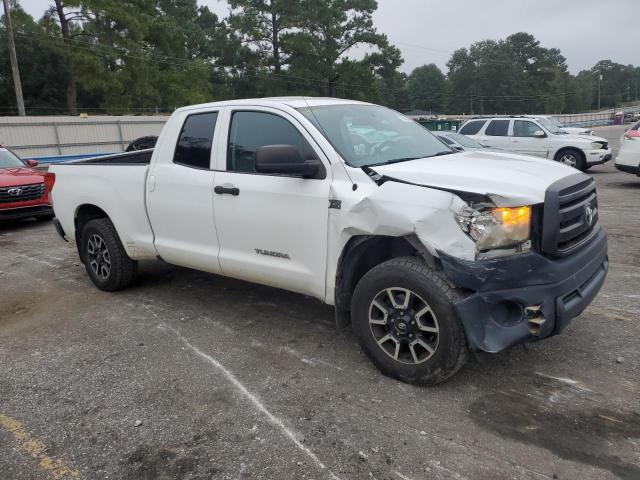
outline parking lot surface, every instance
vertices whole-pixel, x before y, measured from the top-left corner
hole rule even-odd
[[[0,225],[0,479],[361,479],[640,479],[640,178],[615,171],[612,163],[589,170],[598,183],[600,218],[609,236],[610,272],[598,299],[559,336],[498,354],[477,354],[455,378],[435,388],[417,388],[383,377],[363,355],[351,331],[335,332],[332,308],[300,295],[158,263],[143,264],[137,285],[119,293],[99,292],[90,282],[72,244],[62,243],[51,224],[28,222]],[[609,139],[616,152],[621,127],[601,127],[598,132]]]

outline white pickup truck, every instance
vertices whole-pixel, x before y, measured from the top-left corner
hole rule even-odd
[[[385,374],[411,383],[434,384],[454,374],[463,364],[469,351],[497,352],[513,345],[556,335],[593,300],[605,279],[608,266],[606,236],[599,224],[595,183],[590,177],[557,162],[512,154],[489,152],[455,152],[411,119],[387,108],[348,100],[294,97],[222,102],[180,108],[168,120],[154,149],[51,166],[49,175],[55,176],[52,192],[58,234],[75,242],[89,276],[98,288],[112,291],[134,282],[138,260],[161,259],[169,263],[298,292],[335,306],[337,326],[351,324],[365,352]]]

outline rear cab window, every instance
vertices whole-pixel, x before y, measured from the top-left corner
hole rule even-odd
[[[474,135],[478,133],[482,128],[486,122],[486,120],[472,120],[463,125],[459,132],[464,135]]]
[[[210,169],[211,155],[213,137],[218,116],[218,112],[207,112],[203,113],[197,113],[187,116],[181,130],[174,154],[173,163],[189,167],[203,169]]]

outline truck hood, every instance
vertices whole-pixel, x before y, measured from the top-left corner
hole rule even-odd
[[[390,179],[422,186],[453,191],[459,191],[485,195],[492,199],[497,206],[515,206],[536,204],[544,201],[546,189],[553,183],[562,178],[578,173],[577,170],[554,161],[516,154],[479,151],[468,151],[437,157],[430,157],[392,164],[372,167],[375,172]]]
[[[25,167],[26,168],[0,168],[0,187],[10,187],[20,185],[43,183],[44,179],[44,174],[34,169]]]

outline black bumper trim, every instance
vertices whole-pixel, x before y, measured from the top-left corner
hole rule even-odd
[[[25,207],[10,209],[0,209],[0,220],[16,220],[21,219],[30,218],[53,215],[53,209],[51,206],[43,205],[44,206]]]
[[[640,165],[635,167],[634,166],[618,164],[615,164],[616,169],[617,169],[622,172],[634,174],[640,176]]]
[[[455,305],[464,326],[470,348],[474,351],[498,352],[516,344],[533,341],[559,333],[592,302],[605,281],[608,265],[606,234],[601,230],[590,243],[571,256],[552,260],[535,253],[515,255],[487,261],[467,262],[441,256],[443,268],[446,276],[454,285],[474,292]],[[524,308],[538,306],[544,317],[544,321],[535,335],[531,333]]]

